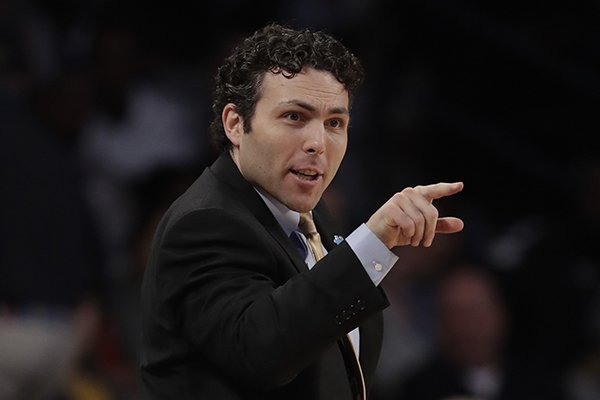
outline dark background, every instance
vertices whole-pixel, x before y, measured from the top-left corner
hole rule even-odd
[[[466,226],[452,261],[475,263],[496,273],[515,318],[513,347],[546,358],[563,378],[582,357],[598,349],[600,260],[598,248],[600,213],[600,163],[598,147],[600,92],[600,3],[591,0],[563,2],[521,1],[487,2],[450,0],[396,1],[241,1],[141,3],[130,1],[22,1],[0,0],[0,124],[3,188],[0,272],[0,301],[9,305],[37,303],[75,307],[90,296],[100,305],[102,320],[81,364],[118,397],[135,396],[134,370],[137,317],[137,289],[153,227],[163,210],[215,156],[206,139],[213,76],[219,63],[238,39],[271,20],[323,29],[336,36],[363,60],[368,77],[355,102],[348,154],[327,198],[347,231],[357,226],[396,191],[411,185],[460,180],[466,184],[463,193],[439,202],[442,211],[463,217]],[[137,134],[123,146],[99,146],[91,139],[101,126],[108,138],[126,132],[131,120],[137,120]],[[136,107],[130,98],[132,92],[159,94]],[[162,104],[174,104],[174,111],[161,120]],[[173,152],[156,143],[171,138]],[[167,124],[156,136],[149,133],[160,123]],[[170,137],[168,121],[176,121]]]

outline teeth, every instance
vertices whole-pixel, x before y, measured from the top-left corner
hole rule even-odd
[[[315,180],[319,176],[318,172],[311,170],[292,170],[292,172],[302,179],[307,180]]]
[[[317,174],[316,172],[312,171],[302,170],[298,170],[297,172],[304,175],[311,176],[316,176]]]

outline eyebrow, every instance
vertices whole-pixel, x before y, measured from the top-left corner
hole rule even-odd
[[[282,106],[287,105],[295,105],[305,109],[312,112],[316,111],[316,107],[310,104],[300,100],[291,100],[287,101],[284,101],[278,104]],[[332,114],[344,114],[349,115],[349,110],[344,107],[333,107],[328,109],[328,112]]]

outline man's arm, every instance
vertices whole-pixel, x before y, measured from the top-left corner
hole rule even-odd
[[[176,325],[182,328],[187,339],[208,363],[213,364],[233,377],[264,388],[271,388],[288,382],[308,365],[314,362],[341,336],[389,304],[382,292],[373,285],[354,254],[347,244],[339,245],[322,261],[323,265],[298,275],[288,256],[261,225],[219,209],[195,211],[183,217],[166,234],[160,251],[157,281],[161,287],[157,291],[163,294],[162,304],[173,309],[169,314],[177,315]]]

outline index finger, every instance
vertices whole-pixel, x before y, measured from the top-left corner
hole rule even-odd
[[[455,182],[451,183],[441,182],[439,183],[415,187],[416,190],[429,200],[433,200],[452,195],[461,191],[464,186],[463,182]]]

